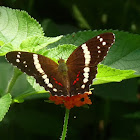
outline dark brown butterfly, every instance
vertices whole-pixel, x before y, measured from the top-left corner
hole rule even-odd
[[[44,90],[48,90],[50,91],[52,95],[63,96],[71,96],[79,94],[82,94],[89,91],[89,85],[92,84],[92,81],[95,77],[97,73],[97,67],[98,63],[102,61],[107,54],[107,53],[109,49],[113,44],[115,40],[115,35],[112,33],[103,33],[89,40],[75,49],[66,62],[62,59],[58,60],[58,64],[49,58],[38,54],[26,52],[18,51],[13,51],[6,54],[6,57],[9,62],[16,66],[23,72],[24,72],[30,76],[33,76],[36,80],[37,84],[38,83],[46,89]]]

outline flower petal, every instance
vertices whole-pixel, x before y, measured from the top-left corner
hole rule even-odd
[[[59,96],[53,96],[51,95],[49,99],[49,100],[53,101],[56,105],[63,104],[64,104],[64,106],[68,109],[70,109],[74,107],[74,106],[78,107],[82,106],[86,104],[92,104],[91,100],[90,100],[88,95],[92,94],[90,93],[92,92],[87,92],[83,94],[77,94],[79,95],[69,97]]]

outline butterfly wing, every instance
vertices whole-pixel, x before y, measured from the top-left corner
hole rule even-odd
[[[70,83],[70,87],[71,87],[70,91],[71,95],[76,95],[79,93],[81,94],[89,91],[89,85],[92,84],[92,81],[95,77],[97,73],[97,67],[98,63],[102,61],[107,54],[107,53],[109,49],[113,44],[115,40],[115,35],[112,33],[103,33],[89,40],[80,46],[71,54],[66,63],[68,67],[68,72]]]
[[[64,86],[63,78],[61,74],[59,73],[58,68],[58,64],[56,63],[52,60],[44,56],[32,53],[26,52],[17,51],[13,51],[6,54],[6,59],[11,63],[16,66],[23,72],[24,72],[30,76],[33,76],[36,80],[37,84],[38,83],[46,89],[44,90],[48,90],[50,91],[52,95],[56,95],[60,96],[63,95],[67,95],[67,92]]]

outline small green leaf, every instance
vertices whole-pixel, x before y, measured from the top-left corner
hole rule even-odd
[[[0,98],[0,121],[2,121],[2,120],[8,111],[11,103],[12,102],[11,95],[9,93],[5,95]]]
[[[20,48],[21,50],[31,52],[36,52],[41,49],[45,47],[49,44],[53,43],[60,39],[62,36],[55,37],[51,37],[37,36],[33,36],[29,38],[28,38],[21,43]]]
[[[31,86],[32,84],[32,86],[35,90],[36,91],[44,91],[45,93],[45,91],[44,87],[40,86],[37,82],[36,84],[36,81],[33,77],[29,76],[27,76],[27,79],[30,84]]]
[[[112,68],[102,64],[98,65],[98,73],[94,82],[94,85],[99,84],[101,84],[111,82],[119,82],[125,79],[127,79],[127,77],[134,77],[135,75],[134,76],[135,71],[131,70],[121,70]]]
[[[61,58],[64,58],[62,59],[67,60],[69,56],[77,47],[75,45],[69,44],[65,44],[63,45],[59,45],[56,47],[51,49],[45,50],[40,50],[39,53],[45,56],[50,58],[56,62]]]

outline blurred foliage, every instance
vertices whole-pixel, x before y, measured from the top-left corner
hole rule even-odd
[[[139,22],[140,14],[140,0],[113,0],[115,1],[108,0],[104,1],[104,0],[97,1],[93,0],[82,1],[78,0],[68,0],[66,1],[62,0],[58,1],[52,0],[1,0],[0,5],[27,11],[29,14],[42,24],[44,31],[47,36],[56,36],[76,32],[79,30],[90,29],[94,30],[103,29],[114,29],[128,31],[128,32],[140,34],[140,26]],[[93,140],[140,140],[140,112],[139,114],[140,106],[140,80],[136,78],[134,79],[128,80],[118,83],[112,83],[94,86],[95,89],[91,97],[93,104],[88,108],[75,108],[71,110],[67,136],[67,140],[86,140],[84,139]],[[21,104],[13,104],[3,121],[0,124],[0,131],[1,139],[6,140],[15,140],[19,139],[21,140],[44,139],[55,140],[59,139],[62,129],[64,113],[64,108],[51,104],[45,103],[43,99],[35,99],[33,100],[29,100]],[[3,72],[10,69],[12,74],[12,69],[9,65],[6,68],[2,66]],[[7,65],[4,57],[0,57],[0,60],[3,65]],[[3,79],[9,79],[10,73],[8,75],[4,75]],[[24,82],[19,79],[18,84],[24,84]],[[123,39],[122,35],[119,39]]]

